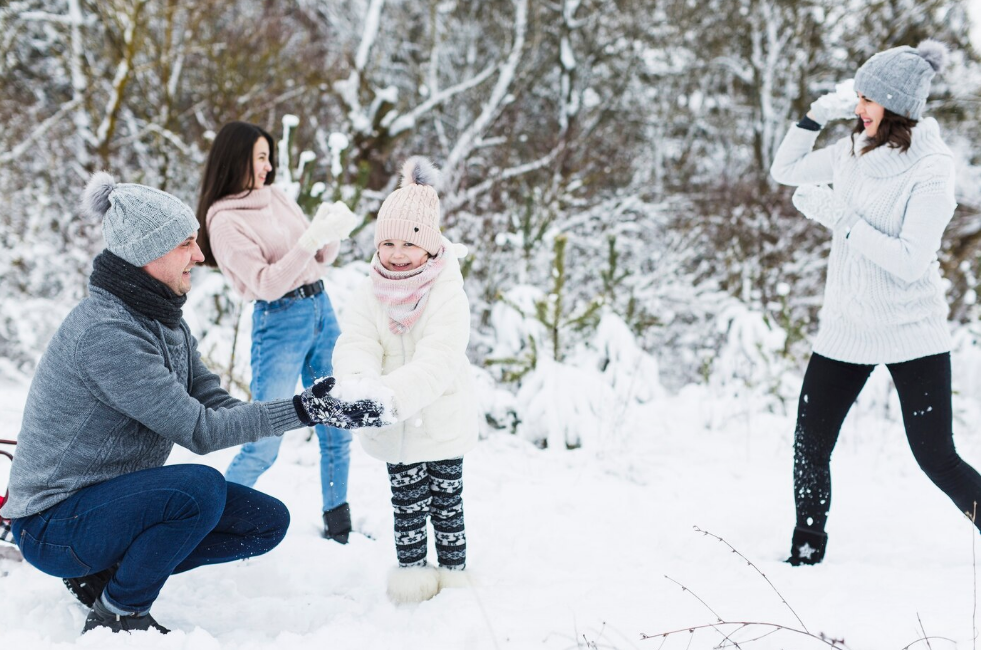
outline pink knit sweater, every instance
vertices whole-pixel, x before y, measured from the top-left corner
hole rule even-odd
[[[229,196],[214,202],[207,214],[207,226],[212,252],[219,267],[235,288],[247,300],[275,300],[297,287],[314,282],[322,277],[328,265],[338,256],[339,242],[331,242],[314,255],[301,248],[297,242],[310,223],[297,204],[276,187],[266,186],[260,189]]]

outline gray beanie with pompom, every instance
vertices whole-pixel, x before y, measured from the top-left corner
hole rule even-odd
[[[198,230],[199,225],[191,208],[177,198],[165,192],[142,185],[125,183],[117,184],[111,175],[104,171],[95,173],[88,182],[82,197],[81,210],[89,218],[102,220],[106,249],[135,266],[141,267],[169,252]]]
[[[375,236],[375,248],[387,240],[400,240],[409,242],[424,249],[431,255],[436,255],[442,246],[442,239],[439,228],[440,212],[440,203],[435,187],[438,177],[438,171],[428,159],[420,156],[414,156],[406,160],[402,167],[401,187],[387,197],[378,212]]]
[[[915,48],[903,46],[883,51],[874,55],[860,67],[855,76],[854,86],[857,93],[881,105],[893,113],[915,120],[920,120],[929,93],[931,81],[935,74],[942,71],[948,59],[948,49],[943,43],[929,39],[922,42]]]

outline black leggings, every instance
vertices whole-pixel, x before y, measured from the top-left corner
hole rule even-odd
[[[795,437],[794,479],[797,526],[824,532],[831,501],[830,458],[846,415],[875,367],[836,361],[814,353],[807,367],[800,396]],[[951,376],[949,352],[900,363],[887,365],[898,391],[907,437],[916,461],[929,478],[968,516],[974,515],[976,504],[981,504],[981,476],[956,454],[952,433]]]

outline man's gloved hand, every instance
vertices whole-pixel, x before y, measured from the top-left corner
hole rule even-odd
[[[850,229],[858,219],[859,215],[853,211],[840,199],[836,195],[833,190],[826,186],[812,185],[802,185],[797,188],[792,198],[792,202],[805,217],[821,224],[832,230],[841,228]]]
[[[384,426],[391,423],[385,412],[383,405],[372,400],[364,399],[353,402],[342,401],[333,397],[329,394],[335,383],[334,377],[323,377],[315,381],[311,387],[293,398],[294,407],[301,421],[309,427],[318,424],[345,429],[352,429]]]
[[[858,99],[854,90],[854,81],[850,79],[836,85],[836,90],[820,97],[811,104],[808,113],[809,117],[823,126],[832,120],[854,118]]]

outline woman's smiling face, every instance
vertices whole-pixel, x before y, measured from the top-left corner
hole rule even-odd
[[[862,120],[865,130],[865,135],[871,138],[875,136],[885,113],[885,108],[881,105],[867,98],[858,93],[858,103],[855,109],[855,114]]]

